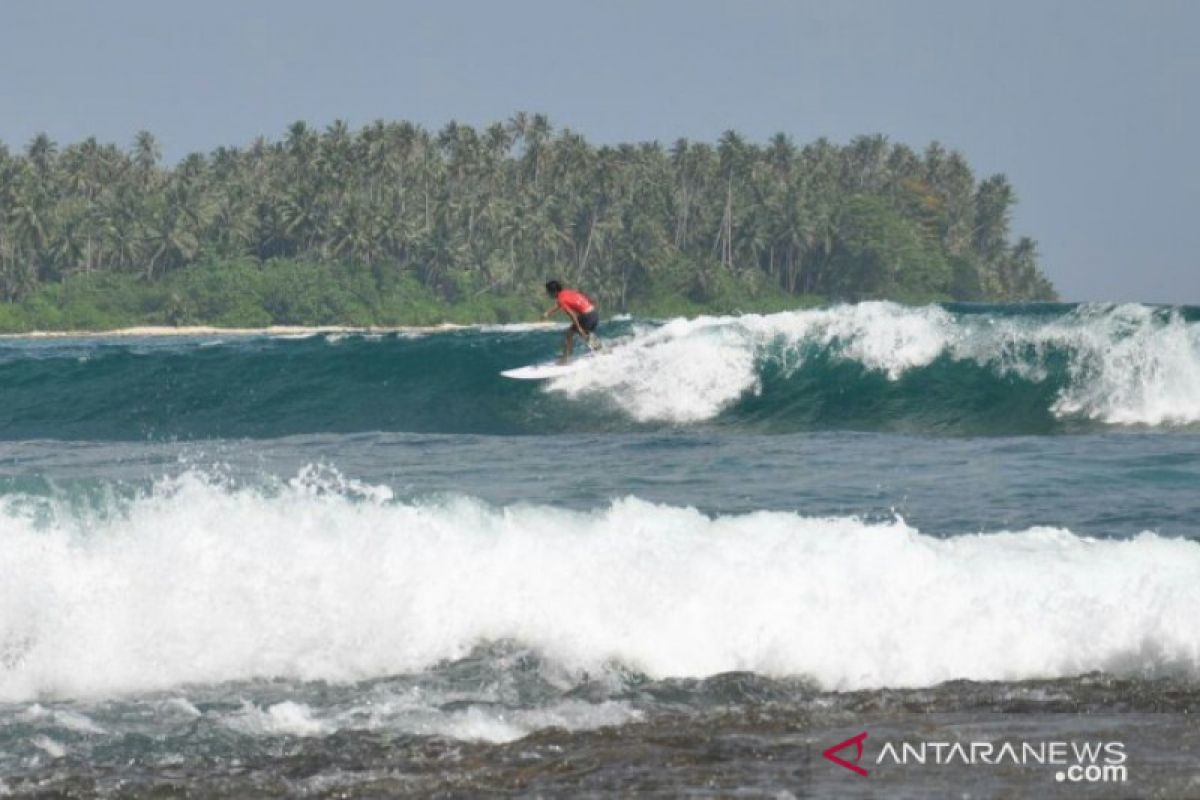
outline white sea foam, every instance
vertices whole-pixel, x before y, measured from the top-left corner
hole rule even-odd
[[[447,710],[440,707],[442,698],[417,692],[396,697],[372,697],[370,703],[340,712],[317,712],[304,703],[286,701],[263,707],[246,702],[233,714],[212,712],[224,726],[239,733],[255,736],[320,736],[343,730],[381,730],[427,736],[443,736],[456,739],[507,742],[519,739],[537,730],[553,727],[574,731],[621,725],[641,718],[642,714],[622,701],[587,702],[578,700],[561,700],[543,707],[524,709],[486,703],[473,703]]]
[[[853,361],[895,380],[942,357],[979,364],[1002,374],[1015,374],[1026,380],[1043,381],[1048,377],[1048,358],[1051,350],[1066,354],[1067,381],[1050,409],[1059,417],[1083,417],[1114,424],[1184,424],[1200,422],[1200,324],[1186,322],[1179,314],[1139,305],[1085,305],[1058,316],[955,315],[938,306],[915,308],[883,302],[869,302],[817,310],[671,321],[659,327],[642,327],[624,341],[611,343],[608,355],[586,369],[553,380],[547,388],[574,397],[602,394],[636,420],[687,423],[711,419],[740,398],[763,390],[760,377],[763,364],[772,358],[788,372],[800,368],[812,353],[820,350],[837,360]]]
[[[63,745],[44,735],[38,735],[31,738],[30,743],[46,753],[52,759],[59,759],[66,755],[67,750]]]
[[[222,720],[226,726],[238,732],[261,735],[288,735],[302,737],[316,736],[331,732],[330,726],[314,717],[312,709],[304,704],[291,701],[285,701],[262,708],[245,701],[239,712]]]
[[[453,738],[502,742],[514,741],[540,729],[555,727],[573,731],[620,725],[642,718],[642,713],[623,701],[607,701],[596,703],[567,699],[536,708],[512,708],[500,704],[470,703],[464,707],[445,710],[441,706],[445,698],[427,696],[425,692],[415,692],[404,696],[374,698],[369,706],[356,707],[331,719],[328,724],[337,729],[382,729],[420,735],[439,735]]]
[[[18,713],[17,718],[24,722],[45,723],[77,733],[100,735],[106,733],[105,729],[83,714],[62,709],[48,709],[36,703]]]
[[[174,697],[157,703],[156,714],[165,718],[175,716],[187,718],[196,718],[202,716],[202,712],[190,701],[184,697]]]
[[[515,741],[537,730],[553,727],[574,731],[622,725],[641,718],[641,714],[622,702],[607,701],[597,704],[569,699],[544,708],[514,710],[474,705],[464,710],[432,717],[421,726],[401,725],[413,733],[445,735],[452,738],[498,742]]]
[[[957,677],[980,680],[1062,676],[1092,670],[1197,672],[1200,651],[1200,544],[1144,533],[1126,541],[1093,541],[1050,528],[940,539],[923,535],[900,521],[884,524],[771,512],[717,518],[629,498],[589,513],[530,506],[492,508],[468,499],[432,504],[406,504],[291,484],[271,493],[223,488],[190,473],[126,508],[90,518],[50,514],[10,498],[0,505],[0,701],[109,695],[250,678],[350,681],[418,670],[467,655],[480,642],[511,640],[535,648],[562,669],[600,672],[614,662],[653,676],[704,676],[731,670],[808,676],[831,688],[926,685]],[[280,708],[267,721],[298,730],[309,724],[297,709]]]
[[[1186,322],[1177,313],[1164,317],[1143,306],[1128,305],[1109,310],[1101,309],[1087,310],[1079,316],[1080,323],[1064,331],[1054,330],[1051,335],[1061,336],[1074,345],[1078,355],[1071,360],[1071,385],[1060,396],[1053,410],[1060,414],[1078,414],[1112,423],[1159,425],[1200,422],[1200,324]]]
[[[754,342],[748,338],[745,327],[731,320],[708,318],[674,320],[660,327],[645,331],[614,347],[604,356],[593,360],[587,369],[569,373],[552,381],[549,388],[576,397],[586,393],[604,393],[639,421],[664,420],[674,422],[696,422],[716,416],[726,406],[759,387]]]

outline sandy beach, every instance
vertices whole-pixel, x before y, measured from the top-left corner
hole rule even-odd
[[[502,327],[526,327],[530,329],[559,327],[553,323],[533,322],[507,325],[469,324],[444,323],[426,326],[388,326],[384,327],[328,326],[273,326],[254,328],[229,328],[213,326],[139,326],[100,331],[84,330],[58,331],[36,331],[21,333],[0,334],[0,339],[114,338],[123,337],[191,337],[216,335],[225,336],[300,336],[330,334],[374,334],[435,332],[473,328]]]

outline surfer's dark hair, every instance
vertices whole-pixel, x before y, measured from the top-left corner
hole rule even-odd
[[[560,281],[552,279],[545,283],[545,289],[550,296],[555,296],[564,289]]]

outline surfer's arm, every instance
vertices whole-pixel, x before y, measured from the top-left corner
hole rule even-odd
[[[548,318],[552,314],[558,310],[560,306],[556,305],[550,309],[543,314],[543,318]]]

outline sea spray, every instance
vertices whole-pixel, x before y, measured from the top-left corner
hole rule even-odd
[[[494,641],[519,642],[565,670],[602,672],[614,665],[653,677],[704,676],[735,670],[812,679],[825,688],[928,685],[949,679],[1012,680],[1074,675],[1092,670],[1193,675],[1200,663],[1200,543],[1143,533],[1127,540],[1090,540],[1053,527],[942,539],[924,535],[900,520],[869,524],[853,517],[815,517],[768,511],[718,517],[629,497],[585,512],[522,503],[498,508],[466,497],[404,503],[359,485],[343,491],[327,478],[302,478],[269,491],[229,486],[189,472],[101,514],[65,508],[49,514],[11,495],[0,509],[0,697],[5,702],[149,692],[185,685],[274,678],[346,682],[424,670]],[[307,725],[296,708],[276,712],[283,724]]]
[[[923,394],[939,406],[920,416],[936,430],[939,419],[972,412],[972,385],[984,379],[996,397],[990,405],[999,411],[1010,397],[1037,384],[1049,385],[1049,401],[1040,410],[1060,420],[1083,418],[1111,424],[1184,425],[1200,422],[1200,323],[1186,321],[1179,312],[1137,305],[1082,306],[1056,316],[1009,314],[954,314],[941,307],[908,308],[881,301],[819,310],[673,321],[660,327],[641,329],[596,367],[553,380],[551,389],[575,397],[602,394],[639,422],[693,423],[714,418],[751,394],[795,394],[792,383],[808,368],[839,378],[835,390],[850,394]],[[809,380],[810,405],[818,406],[831,389]],[[858,367],[857,386],[844,380],[855,372],[830,370],[831,365]],[[881,416],[863,427],[887,426],[889,420]],[[887,384],[871,380],[872,374],[886,378]],[[764,373],[775,377],[764,389]],[[917,415],[902,407],[903,417]]]

